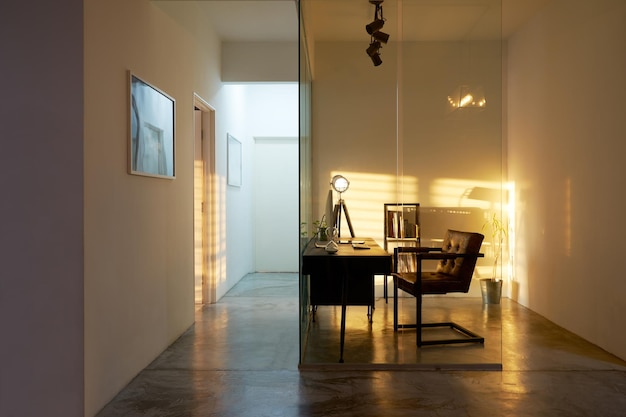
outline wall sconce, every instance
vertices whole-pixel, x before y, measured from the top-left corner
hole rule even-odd
[[[371,4],[375,5],[374,20],[370,23],[366,25],[366,31],[371,37],[371,41],[369,46],[366,50],[366,52],[373,62],[374,66],[379,66],[382,62],[379,51],[382,46],[381,43],[387,43],[389,39],[389,34],[380,31],[384,25],[385,21],[383,14],[382,4],[384,0],[368,0]]]

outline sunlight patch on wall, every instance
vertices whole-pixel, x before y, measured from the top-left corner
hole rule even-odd
[[[507,225],[507,238],[505,248],[507,252],[503,255],[503,260],[505,260],[504,269],[505,273],[504,278],[510,281],[513,279],[514,262],[514,258],[513,256],[516,252],[515,244],[516,240],[516,207],[515,202],[516,194],[515,183],[508,183],[504,185],[508,195],[508,199],[506,200],[506,207],[503,211],[503,215]]]
[[[202,160],[195,160],[194,163],[194,273],[195,303],[202,303],[203,299],[202,288],[203,275],[207,272],[204,271],[205,263],[203,258],[204,254],[203,247],[204,242],[203,238],[204,228],[203,205],[204,199],[204,186],[203,182],[205,166]]]
[[[501,194],[501,182],[480,181],[465,179],[441,178],[433,181],[430,188],[430,200],[432,206],[443,207],[460,207],[465,206],[478,207],[487,210],[494,210],[500,208]]]
[[[382,244],[384,219],[384,203],[400,202],[413,203],[418,201],[418,180],[414,177],[399,177],[394,175],[344,171],[332,171],[328,180],[330,188],[330,179],[335,175],[342,175],[350,181],[349,189],[340,196],[344,201],[354,229],[355,235],[359,237],[372,237]],[[342,212],[342,221],[341,230],[342,236],[349,236],[349,229]],[[337,192],[333,192],[333,204],[337,204],[340,197]]]
[[[496,277],[510,280],[512,275],[511,250],[510,245],[514,240],[514,232],[511,228],[512,210],[512,200],[514,196],[514,188],[512,184],[504,184],[500,182],[480,181],[450,178],[442,178],[432,181],[429,190],[430,203],[432,207],[421,207],[421,217],[422,245],[437,244],[437,233],[446,227],[482,233],[486,236],[481,251],[485,254],[485,258],[479,262],[478,276],[491,277],[496,273]],[[491,220],[494,216],[503,226],[505,231],[500,245],[498,235],[494,234],[496,230]],[[492,265],[498,258],[496,272]]]

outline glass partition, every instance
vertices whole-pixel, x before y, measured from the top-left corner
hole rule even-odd
[[[349,296],[344,316],[341,305],[310,306],[310,293],[301,292],[302,367],[365,365],[400,367],[499,369],[502,359],[501,308],[494,291],[507,282],[506,231],[507,217],[503,167],[502,130],[502,49],[501,0],[451,0],[439,3],[428,0],[386,0],[378,3],[365,0],[303,0],[301,20],[308,39],[300,44],[309,54],[310,72],[301,70],[311,93],[301,112],[307,125],[305,148],[300,149],[307,183],[302,186],[302,202],[312,211],[305,221],[310,224],[328,217],[329,181],[339,173],[351,182],[345,193],[331,192],[331,205],[341,202],[350,214],[342,217],[340,241],[353,239],[345,222],[349,219],[358,241],[368,237],[391,254],[394,246],[385,241],[386,221],[385,204],[419,204],[419,241],[410,244],[425,247],[440,247],[448,228],[485,234],[481,252],[486,256],[478,261],[469,289],[465,292],[423,296],[422,321],[457,321],[486,338],[484,343],[417,347],[415,329],[394,331],[394,303],[398,306],[399,320],[411,320],[416,310],[416,298],[401,292],[397,299],[384,297],[385,280],[391,293],[394,286],[391,277],[376,273],[373,284],[373,313],[367,305],[351,305]],[[388,43],[377,41],[385,36],[368,34],[365,26],[383,16],[384,25],[378,30],[389,35]],[[346,291],[345,287],[333,285],[344,273],[333,269],[324,274],[330,282],[323,291]],[[345,319],[344,363],[338,364],[341,340],[342,315]],[[307,290],[315,277],[305,267],[300,286]],[[361,284],[352,282],[347,288],[348,294]],[[435,269],[435,261],[428,261],[423,268]],[[406,225],[399,221],[396,234]],[[492,297],[482,296],[488,288]],[[307,229],[309,239],[315,231]]]
[[[312,236],[313,225],[311,180],[311,74],[305,30],[303,22],[303,9],[299,7],[300,24],[299,29],[299,147],[300,205],[300,255]],[[300,353],[305,352],[306,338],[309,330],[310,314],[308,282],[300,277],[299,288],[300,307],[299,311],[300,325]],[[302,363],[302,353],[300,357]]]

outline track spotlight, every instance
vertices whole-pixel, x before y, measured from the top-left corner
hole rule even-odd
[[[386,44],[388,41],[390,35],[386,33],[379,31],[372,33],[372,37],[377,40],[381,42]]]
[[[370,23],[366,25],[366,32],[371,35],[371,41],[369,47],[365,50],[375,66],[379,66],[382,62],[379,51],[381,47],[381,43],[387,43],[389,39],[389,34],[380,31],[385,24],[385,20],[383,14],[382,4],[384,0],[368,0],[371,4],[375,5],[374,20]]]
[[[379,50],[381,47],[381,43],[378,41],[373,41],[366,50],[366,52],[370,57],[371,58],[374,65],[374,66],[378,66],[382,64],[382,60],[380,56]]]
[[[378,53],[378,52],[381,47],[381,43],[377,41],[373,41],[366,50],[367,54],[371,57]]]
[[[366,25],[366,29],[367,33],[371,35],[376,32],[380,30],[384,25],[384,21],[381,19],[375,19],[374,21],[369,24]]]
[[[374,66],[378,66],[382,64],[382,60],[379,53],[375,53],[375,54],[371,56],[371,59],[374,65]]]

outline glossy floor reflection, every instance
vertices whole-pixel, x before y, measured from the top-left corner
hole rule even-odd
[[[485,344],[470,343],[447,345],[425,346],[420,349],[416,349],[416,330],[410,329],[393,332],[393,298],[387,304],[382,297],[377,299],[372,322],[367,315],[367,307],[348,306],[346,316],[346,331],[344,353],[344,364],[337,364],[340,353],[340,328],[341,306],[319,306],[315,315],[316,321],[311,323],[304,361],[306,365],[327,364],[336,364],[345,368],[353,364],[374,364],[379,369],[410,366],[420,369],[467,368],[488,370],[500,369],[502,348],[501,341],[501,311],[504,305],[483,305],[481,298],[447,297],[425,297],[423,303],[423,312],[424,322],[455,322],[485,338]],[[415,297],[404,297],[399,300],[400,323],[415,323]],[[423,340],[458,338],[463,336],[448,328],[423,329]]]
[[[99,413],[97,417],[270,416],[407,416],[623,416],[626,408],[626,363],[553,324],[540,316],[508,300],[502,303],[502,371],[439,371],[363,370],[298,370],[298,286],[296,274],[253,274],[246,277],[217,304],[198,308],[195,325],[142,372]],[[377,308],[375,322],[383,313]]]

